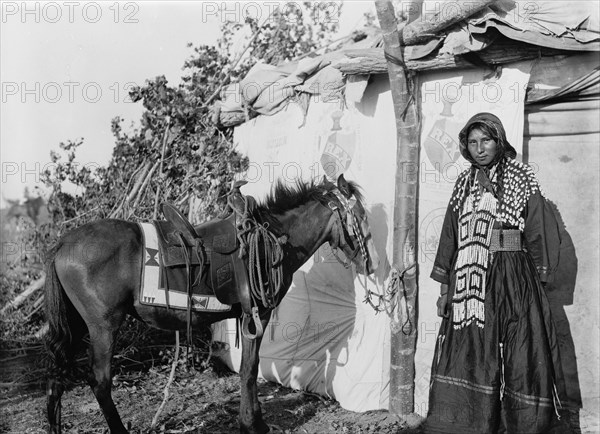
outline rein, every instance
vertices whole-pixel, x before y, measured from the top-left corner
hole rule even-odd
[[[345,268],[349,268],[352,262],[360,251],[365,269],[369,259],[365,238],[357,222],[357,218],[352,210],[356,200],[349,200],[338,191],[334,189],[334,193],[345,213],[345,220],[339,205],[332,201],[328,203],[329,207],[333,212],[336,218],[336,225],[338,229],[337,240],[331,245],[333,255]],[[369,277],[365,275],[363,280],[358,274],[358,280],[365,292],[365,298],[363,301],[371,306],[376,314],[380,312],[384,311],[391,316],[396,306],[395,300],[398,292],[401,291],[404,293],[404,277],[405,273],[416,266],[415,262],[401,271],[393,267],[387,287],[382,291],[374,292],[368,288]],[[354,250],[353,254],[345,261],[337,255],[337,251],[345,237],[344,229],[350,234],[354,234],[359,248]],[[402,327],[403,332],[410,334],[403,329],[408,325],[409,330],[411,330],[413,325],[407,322]],[[402,297],[400,302],[406,310],[405,297]],[[378,286],[376,281],[372,280],[376,287]]]
[[[368,263],[369,257],[365,244],[365,238],[357,222],[357,218],[352,210],[356,200],[349,200],[340,194],[338,190],[334,190],[334,193],[344,210],[346,216],[345,223],[339,206],[333,202],[329,202],[329,207],[333,212],[336,218],[336,225],[338,229],[337,240],[331,245],[332,249],[332,253],[338,262],[342,264],[345,268],[349,268],[352,262],[360,251],[363,259],[363,265],[366,269]],[[345,261],[337,255],[337,250],[345,236],[344,229],[350,234],[354,234],[359,248],[354,250],[353,254]],[[368,278],[365,274],[364,280],[358,279],[365,292],[365,301],[378,313],[382,310],[381,306],[383,301],[384,310],[387,310],[384,297],[371,291],[367,287],[367,282]],[[379,300],[376,306],[371,299],[373,295],[378,296]]]
[[[384,311],[391,317],[394,310],[398,304],[394,301],[401,290],[403,295],[400,301],[401,306],[406,313],[405,317],[409,319],[408,311],[408,307],[406,303],[404,277],[409,270],[416,267],[416,263],[413,263],[401,271],[395,268],[392,268],[387,286],[383,292],[381,291],[374,292],[367,288],[367,276],[363,282],[359,280],[365,291],[365,297],[364,302],[369,304],[377,313]],[[402,325],[402,329],[405,334],[410,334],[413,325],[408,320]],[[377,281],[372,280],[376,288],[378,287]],[[409,331],[403,330],[407,324],[409,327]],[[374,297],[377,303],[372,302]]]

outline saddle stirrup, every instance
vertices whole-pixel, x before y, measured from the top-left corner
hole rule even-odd
[[[264,332],[259,314],[258,313],[258,307],[254,306],[251,311],[251,314],[243,313],[242,322],[242,335],[246,338],[251,340],[262,337]],[[249,327],[250,319],[254,322],[255,329],[255,333],[253,334],[250,332]]]

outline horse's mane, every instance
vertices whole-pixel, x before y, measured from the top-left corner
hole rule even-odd
[[[259,204],[259,208],[270,213],[280,214],[315,200],[321,203],[326,204],[330,199],[329,195],[323,194],[331,192],[336,188],[335,184],[326,181],[316,184],[314,180],[308,182],[300,180],[296,181],[295,185],[289,185],[278,179],[265,199]],[[353,196],[363,204],[363,197],[358,185],[352,181],[348,181],[349,189]]]

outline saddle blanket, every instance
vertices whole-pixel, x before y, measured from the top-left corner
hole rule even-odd
[[[164,271],[162,264],[162,259],[159,250],[157,232],[155,226],[151,223],[138,223],[141,228],[143,236],[144,256],[144,261],[142,269],[142,274],[139,297],[140,303],[147,305],[167,307],[167,291],[165,290],[166,280],[163,275]],[[215,295],[192,294],[192,309],[195,311],[210,312],[223,312],[231,310],[231,306],[218,301]],[[176,289],[168,288],[168,307],[179,309],[187,309],[188,297],[187,293]]]

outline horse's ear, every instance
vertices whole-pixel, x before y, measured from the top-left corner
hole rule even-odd
[[[350,198],[352,194],[350,190],[350,188],[349,184],[346,179],[345,179],[343,174],[340,174],[337,181],[337,186],[339,190],[346,198]]]
[[[335,184],[334,184],[328,179],[326,175],[323,175],[323,179],[322,180],[321,185],[325,186],[327,190],[329,190],[335,188]]]

